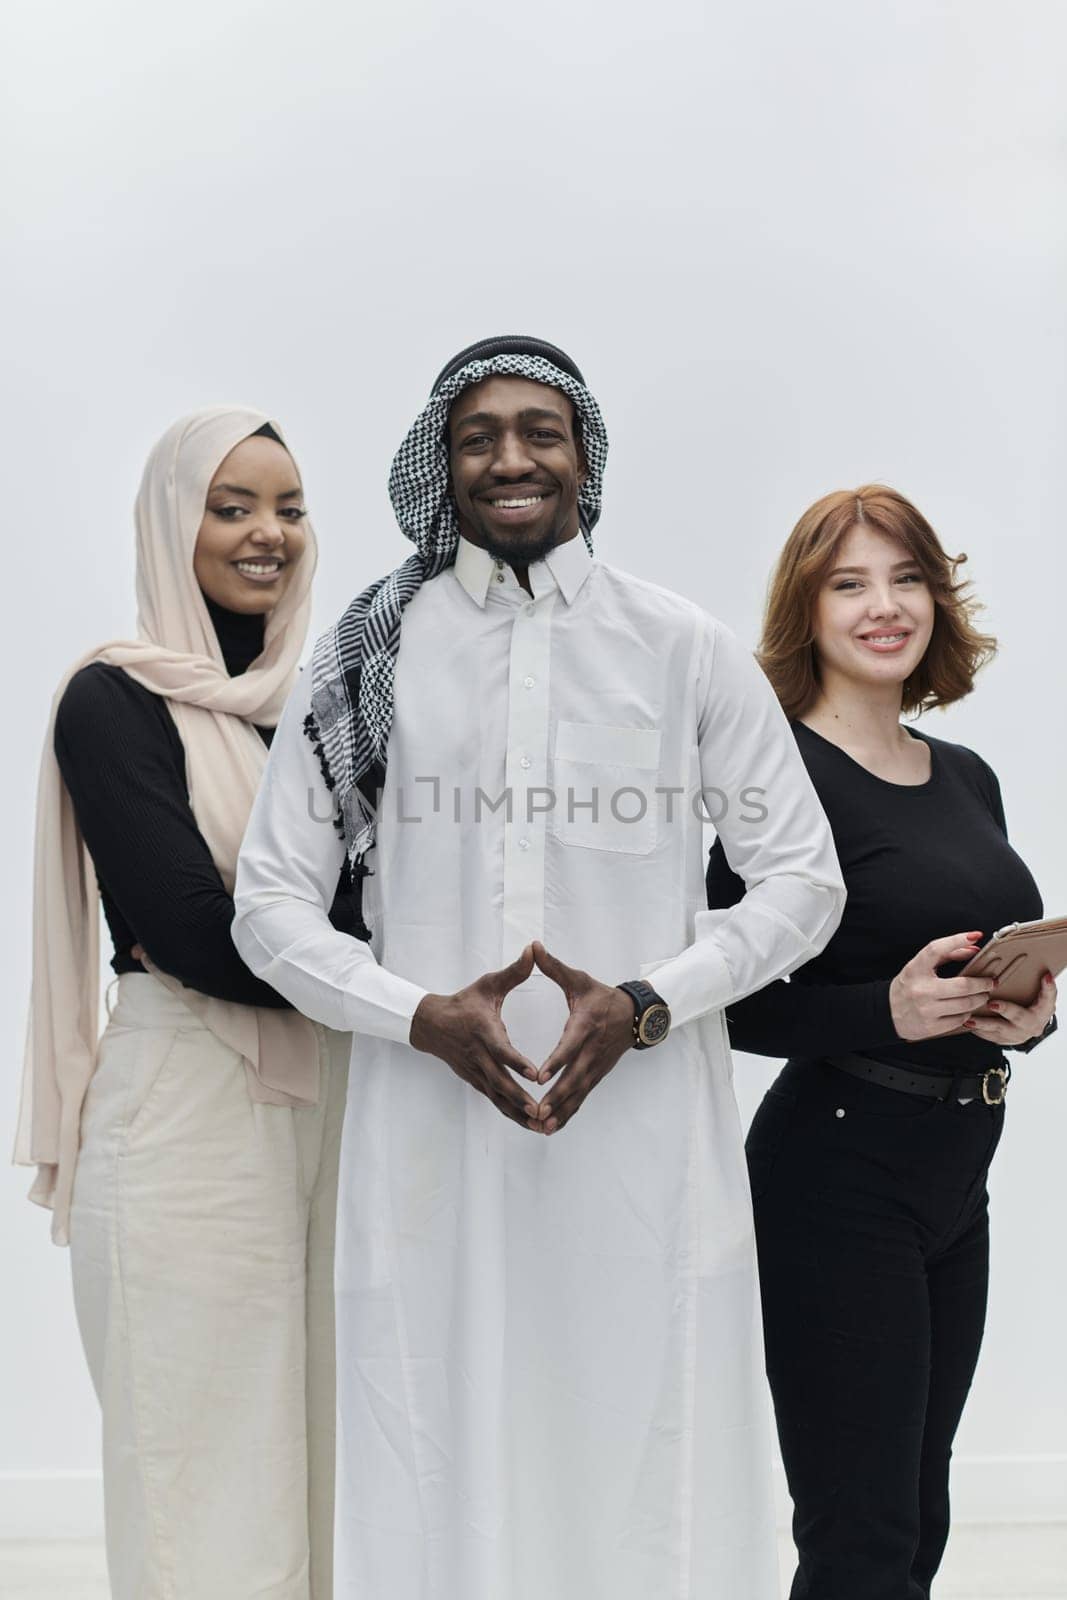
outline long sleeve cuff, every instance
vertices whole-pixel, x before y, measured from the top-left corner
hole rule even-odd
[[[646,968],[641,974],[654,979],[654,987],[671,1008],[673,1026],[682,1026],[761,988],[811,959],[821,948],[839,920],[845,892],[836,885],[783,874],[756,886],[733,908],[700,912],[695,919],[695,938],[687,948],[665,962]]]
[[[695,1020],[708,1012],[725,1006],[734,994],[734,983],[724,955],[712,940],[706,939],[695,943],[670,960],[642,968],[641,977],[649,980],[670,1009],[672,1026],[676,1028]]]
[[[250,968],[287,998],[302,1014],[340,1031],[360,1033],[404,1043],[409,1040],[412,1017],[427,991],[379,965],[365,944],[335,932],[324,918],[307,908],[308,926],[300,927],[301,912],[293,902],[281,905],[261,906],[239,915],[232,933],[239,952]]]

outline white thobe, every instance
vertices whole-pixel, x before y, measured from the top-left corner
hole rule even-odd
[[[404,614],[385,787],[363,897],[371,947],[335,931],[326,918],[342,855],[315,753],[302,730],[311,691],[306,672],[279,726],[239,863],[235,939],[247,964],[312,1018],[355,1035],[341,1166],[336,1274],[338,1331],[337,1600],[773,1600],[777,1593],[768,1419],[751,1209],[723,1007],[812,958],[835,929],[845,897],[829,829],[770,685],[731,634],[690,601],[592,560],[579,537],[529,568],[533,597],[486,554],[462,540],[456,566],[424,585]],[[627,1053],[563,1130],[549,1138],[520,1129],[438,1060],[409,1047],[410,1018],[425,992],[450,993],[514,959],[532,938],[609,984],[645,975],[672,1008],[673,1032],[658,1048]],[[558,1038],[567,1013],[561,991],[537,972],[505,1002],[504,1019],[517,1050],[540,1062]],[[730,911],[706,910],[700,790],[747,893]]]

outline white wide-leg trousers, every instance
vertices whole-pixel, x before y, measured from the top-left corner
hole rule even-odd
[[[294,1109],[251,1102],[242,1062],[153,976],[123,975],[86,1103],[71,1219],[71,1251],[77,1317],[102,1412],[107,1551],[114,1600],[331,1600],[335,1424],[333,1258],[337,1173],[350,1040],[321,1028],[321,1095],[316,1108]]]

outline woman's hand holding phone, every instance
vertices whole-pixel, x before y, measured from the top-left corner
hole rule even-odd
[[[937,969],[946,964],[970,961],[978,952],[981,931],[961,933],[930,941],[901,970],[893,980],[890,989],[890,1006],[895,1029],[901,1039],[915,1041],[957,1032],[982,1007],[988,1003],[996,982],[990,977],[940,977]]]
[[[1042,1034],[1056,1009],[1057,987],[1053,974],[1045,972],[1037,1000],[1031,1006],[1023,1006],[1004,999],[990,999],[985,1008],[996,1013],[993,1017],[985,1015],[970,1018],[962,1024],[971,1033],[1003,1048],[1024,1044]]]

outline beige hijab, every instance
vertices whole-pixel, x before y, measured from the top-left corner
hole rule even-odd
[[[69,1214],[83,1100],[96,1063],[99,983],[99,905],[95,874],[54,754],[55,711],[72,676],[92,661],[120,666],[136,681],[166,700],[184,747],[191,806],[225,886],[232,894],[238,852],[267,752],[253,725],[275,726],[295,677],[309,622],[311,582],[317,553],[313,531],[306,522],[307,545],[280,603],[267,619],[262,652],[242,675],[230,678],[193,567],[193,554],[211,480],[226,454],[270,419],[244,407],[217,407],[196,412],[170,427],[150,454],[136,503],[138,639],[110,642],[86,654],[67,671],[53,701],[40,769],[36,824],[31,1005],[15,1161],[39,1169],[29,1198],[53,1210],[52,1237],[59,1244],[69,1243]],[[279,1104],[313,1104],[318,1094],[318,1040],[312,1024],[294,1012],[234,1004],[202,995],[145,963],[221,1040],[244,1057],[252,1098]]]

